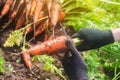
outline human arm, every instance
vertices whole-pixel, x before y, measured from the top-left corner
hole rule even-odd
[[[117,29],[113,29],[112,32],[113,36],[115,41],[120,41],[120,28],[115,28]]]
[[[98,29],[92,28],[84,28],[80,30],[71,37],[74,38],[81,38],[79,39],[84,41],[79,45],[77,47],[78,50],[81,51],[89,50],[99,48],[108,44],[112,43],[116,41],[120,41],[120,28],[109,30],[105,30],[107,31]]]

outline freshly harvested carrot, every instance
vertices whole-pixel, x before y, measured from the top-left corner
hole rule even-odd
[[[22,56],[24,61],[26,65],[26,66],[30,68],[32,65],[30,57],[30,54],[25,51],[20,52],[22,53]]]
[[[50,23],[46,21],[44,23],[40,24],[34,34],[35,37],[42,33],[48,26]],[[60,12],[60,14],[58,18],[58,22],[62,21],[66,15],[65,16],[65,12]]]
[[[34,21],[33,27],[34,33],[36,29],[35,20],[36,22],[39,16],[39,12],[40,13],[43,7],[43,3],[44,5],[43,0],[36,0],[36,5],[35,10],[33,16],[33,23]]]
[[[26,8],[24,8],[23,14],[21,16],[18,20],[16,25],[15,29],[20,29],[24,23],[25,21]]]
[[[33,31],[34,27],[31,25],[32,26],[28,26],[25,31],[25,33],[29,33],[29,32]],[[42,10],[39,15],[39,19],[43,18],[44,16],[44,12]],[[35,23],[35,26],[38,26],[41,22],[42,20],[38,21],[35,21],[34,25]]]
[[[16,16],[21,6],[24,2],[24,0],[20,0],[20,2],[18,6],[16,8],[15,6],[12,12],[9,17],[9,22],[8,20],[7,24],[4,25],[4,28],[6,28],[13,20]]]
[[[16,7],[10,16],[10,20],[11,18],[14,19],[15,18],[21,6],[24,2],[24,0],[20,0],[20,2],[17,8]]]
[[[22,15],[18,20],[15,28],[16,30],[21,28],[25,21],[25,15]]]
[[[10,12],[13,11],[13,10],[16,4],[17,6],[17,3],[20,3],[16,0],[14,0],[11,7]]]
[[[44,2],[42,1],[44,0],[36,0],[36,5],[33,17],[34,23],[39,17],[39,15],[43,7]]]
[[[28,19],[29,17],[30,19],[29,18],[30,22],[33,16],[34,10],[35,12],[36,4],[36,0],[32,0],[30,11],[28,15]]]
[[[46,0],[47,7],[49,16],[50,18],[50,13],[52,6],[53,0]]]
[[[46,21],[40,24],[37,29],[34,33],[34,37],[35,37],[40,34],[47,28],[49,23],[47,19]]]
[[[26,0],[26,10],[27,8],[26,15],[26,23],[28,23],[29,22],[28,15],[30,11],[31,5],[31,0]]]
[[[60,14],[61,9],[61,5],[59,3],[55,2],[53,2],[53,3],[50,15],[50,25],[53,27],[55,27],[58,21],[58,18]]]
[[[0,19],[7,14],[10,9],[11,6],[13,2],[13,0],[7,0],[2,10],[0,15]]]
[[[32,55],[38,55],[45,54],[49,54],[57,52],[64,52],[67,48],[66,41],[72,39],[70,37],[66,36],[61,36],[57,37],[51,40],[46,41],[40,44],[38,44],[30,48],[27,52],[31,54]]]

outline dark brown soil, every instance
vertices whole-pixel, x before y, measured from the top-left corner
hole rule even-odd
[[[9,35],[12,30],[13,32],[13,28],[9,29],[11,28],[7,29],[6,28],[4,32],[4,30],[0,32],[0,47],[2,50],[2,54],[6,62],[5,66],[6,70],[6,71],[3,75],[1,72],[0,76],[0,80],[63,80],[60,76],[55,73],[51,73],[46,71],[44,71],[43,67],[44,63],[38,61],[32,62],[32,66],[33,65],[31,69],[27,68],[25,64],[24,63],[23,59],[20,52],[21,52],[20,47],[5,48],[2,46],[6,40],[6,39]],[[61,62],[60,61],[60,57],[55,54],[50,55],[52,56],[56,59],[56,63],[55,64],[58,68],[62,68]],[[59,26],[56,30],[55,28],[55,33],[57,36],[64,35],[64,34]],[[69,28],[67,29],[68,33],[72,33],[70,34],[68,35],[70,35],[75,32],[71,29],[73,28]],[[66,75],[64,71],[63,69],[63,75],[67,76]],[[36,39],[36,42],[39,42],[39,40],[37,41]]]

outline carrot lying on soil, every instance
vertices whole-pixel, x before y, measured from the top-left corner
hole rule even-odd
[[[2,10],[0,15],[0,19],[7,14],[10,9],[11,6],[13,2],[13,0],[7,0],[5,3],[5,4]]]
[[[51,40],[46,41],[40,44],[38,44],[30,48],[27,52],[31,54],[31,55],[35,55],[48,54],[58,52],[62,52],[66,50],[67,48],[66,41],[71,39],[69,38],[71,37],[65,36],[60,36],[58,37],[57,37]]]
[[[22,54],[22,56],[26,65],[26,66],[30,68],[32,64],[30,58],[30,54],[23,51],[21,52]]]

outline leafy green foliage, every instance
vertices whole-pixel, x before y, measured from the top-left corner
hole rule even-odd
[[[7,39],[4,45],[4,47],[11,47],[16,46],[14,45],[20,46],[21,42],[22,44],[23,38],[23,30],[19,29],[21,30],[17,30],[13,31]]]
[[[120,68],[120,43],[118,42],[113,43],[115,44],[104,46],[106,47],[102,47],[99,52],[99,55],[101,59],[104,64],[105,67],[111,67],[116,68],[114,67]]]
[[[0,49],[0,72],[3,73],[5,72],[5,67],[4,69],[5,61],[3,56],[2,58],[2,49]]]
[[[13,67],[10,63],[5,61],[4,57],[2,56],[3,52],[1,48],[0,49],[0,73],[4,74],[9,73],[13,71]]]
[[[47,55],[36,55],[38,56],[34,56],[32,59],[32,61],[36,60],[37,59],[40,61],[44,62],[44,67],[43,67],[45,71],[48,71],[52,73],[56,73],[57,74],[65,80],[67,79],[62,75],[62,71],[54,65],[55,61],[56,60],[52,57]]]
[[[120,13],[120,3],[114,2],[103,0],[71,0],[67,1],[65,0],[63,3],[63,9],[66,13],[68,15],[66,16],[64,24],[67,26],[71,26],[77,31],[82,28],[85,27],[89,27],[100,28],[105,29],[114,28],[119,26],[120,16],[119,11]]]
[[[0,57],[0,72],[3,73],[5,72],[5,67],[4,69],[5,61],[3,57]]]
[[[120,70],[117,74],[117,68],[115,66],[114,75],[114,76],[112,80],[118,80],[120,77]]]
[[[107,80],[107,78],[102,70],[103,69],[103,65],[100,63],[100,59],[99,56],[98,56],[96,51],[94,50],[90,51],[86,52],[88,53],[83,53],[83,56],[87,64],[88,70],[88,72],[89,80],[104,80],[106,78]]]

